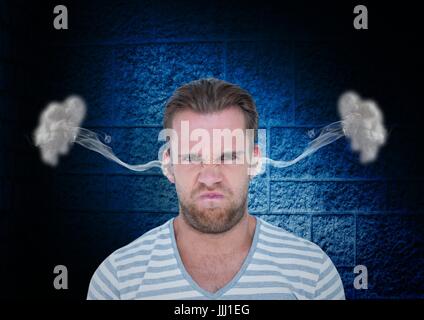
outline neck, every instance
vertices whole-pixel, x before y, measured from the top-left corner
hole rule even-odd
[[[254,235],[256,224],[256,218],[246,212],[238,223],[231,229],[223,233],[215,234],[202,233],[192,227],[186,222],[181,213],[174,219],[174,227],[175,237],[179,248],[183,250],[188,249],[191,253],[191,255],[201,256],[206,254],[209,255],[220,255],[231,254],[244,249],[247,250],[250,248]]]

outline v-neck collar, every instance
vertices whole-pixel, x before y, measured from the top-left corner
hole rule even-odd
[[[171,220],[169,225],[172,245],[177,262],[180,269],[184,277],[196,291],[200,292],[203,295],[211,299],[216,299],[220,297],[237,283],[240,278],[244,273],[251,260],[257,245],[259,229],[260,222],[259,218],[255,217],[256,221],[255,231],[251,246],[247,255],[240,269],[234,277],[223,287],[214,293],[208,291],[202,288],[198,285],[187,271],[183,263],[177,246],[175,234],[174,229],[174,223],[175,217],[171,219]]]

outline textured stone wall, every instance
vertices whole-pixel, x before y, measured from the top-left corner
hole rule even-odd
[[[302,152],[310,140],[307,132],[338,120],[336,105],[338,96],[347,89],[356,89],[361,94],[377,99],[383,109],[396,103],[394,90],[400,82],[390,82],[375,64],[378,54],[363,55],[361,48],[352,44],[353,39],[343,41],[325,25],[320,33],[290,10],[244,5],[231,2],[194,2],[184,5],[177,1],[132,1],[124,5],[92,1],[91,4],[69,5],[69,31],[50,31],[48,40],[39,39],[49,52],[48,62],[32,68],[45,79],[38,85],[49,95],[40,100],[38,112],[49,99],[62,99],[73,92],[80,95],[87,101],[88,113],[84,127],[111,135],[111,145],[119,157],[130,163],[142,163],[155,159],[161,143],[157,141],[165,101],[176,88],[186,82],[203,77],[217,77],[236,83],[251,92],[257,103],[261,127],[267,130],[269,156],[274,159],[292,159]],[[254,179],[250,189],[249,209],[251,213],[320,245],[332,259],[342,276],[348,298],[374,298],[423,297],[423,175],[415,145],[416,131],[403,116],[393,113],[386,116],[391,135],[377,162],[366,166],[361,165],[345,139],[340,139],[288,169],[268,168],[263,175]],[[55,201],[39,203],[45,212],[51,212],[45,222],[53,226],[49,229],[50,239],[58,239],[58,248],[50,249],[52,263],[60,259],[79,274],[78,294],[83,294],[92,272],[109,253],[177,214],[177,199],[175,189],[157,169],[142,173],[130,172],[88,150],[76,145],[55,171],[49,171],[55,180],[49,194]],[[6,162],[2,155],[0,171],[0,203],[2,212],[13,206],[6,165],[20,164],[19,160]],[[369,274],[369,290],[356,291],[353,287],[353,267],[359,264],[367,265]],[[7,26],[2,19],[0,70],[13,68],[13,61],[7,58]],[[6,110],[1,108],[0,142],[3,149],[11,128]],[[13,178],[13,185],[38,187],[30,173],[22,173],[20,178]],[[0,72],[0,108],[8,98],[7,81]],[[25,201],[25,194],[18,194],[17,202]],[[7,225],[1,223],[2,233],[7,232]],[[377,84],[382,79],[388,80],[382,85]]]

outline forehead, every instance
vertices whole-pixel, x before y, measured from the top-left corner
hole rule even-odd
[[[176,130],[179,134],[181,130],[181,124],[184,120],[189,122],[189,130],[192,131],[196,129],[204,129],[212,132],[213,129],[228,129],[232,130],[237,129],[246,129],[244,114],[242,110],[238,106],[233,106],[218,112],[208,113],[199,113],[188,109],[184,109],[176,113],[173,118],[172,124],[172,128]]]

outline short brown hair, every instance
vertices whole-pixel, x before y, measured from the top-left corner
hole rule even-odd
[[[245,116],[246,129],[255,129],[255,138],[257,137],[258,121],[258,114],[256,110],[256,105],[252,97],[248,92],[237,85],[221,80],[214,78],[206,78],[190,82],[176,89],[173,94],[169,99],[166,104],[163,123],[164,128],[171,128],[174,114],[180,110],[189,109],[201,113],[209,113],[218,112],[232,106],[237,106],[241,108]]]

